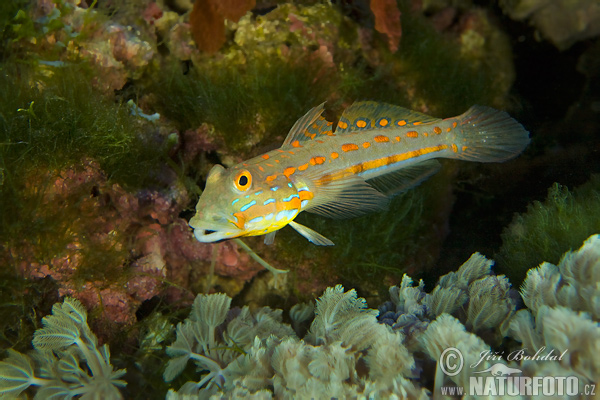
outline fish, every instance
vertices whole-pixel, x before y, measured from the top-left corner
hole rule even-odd
[[[394,105],[370,101],[359,101],[346,108],[335,126],[323,116],[324,103],[311,109],[293,125],[281,147],[228,168],[217,164],[212,167],[206,179],[206,185],[196,205],[196,214],[188,221],[198,242],[209,243],[231,238],[265,235],[265,244],[273,243],[276,232],[288,224],[312,243],[318,245],[333,245],[332,241],[315,231],[294,221],[298,214],[304,211],[332,218],[350,218],[386,208],[390,198],[416,186],[437,172],[440,167],[439,158],[479,162],[502,162],[518,156],[529,144],[529,132],[506,112],[485,106],[475,105],[459,116],[441,119]]]

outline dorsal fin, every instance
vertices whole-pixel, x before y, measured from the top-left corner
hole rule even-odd
[[[379,129],[394,128],[427,123],[440,120],[428,115],[397,106],[370,101],[362,101],[354,103],[343,112],[335,131],[335,135],[341,135],[345,133],[356,132],[373,129]]]
[[[333,124],[325,119],[322,115],[325,103],[323,103],[318,106],[311,109],[302,117],[298,119],[291,129],[282,145],[282,148],[293,147],[292,143],[295,141],[302,142],[311,140],[321,135],[327,135],[332,136],[333,134],[332,130]]]

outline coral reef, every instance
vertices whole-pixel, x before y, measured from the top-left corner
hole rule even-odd
[[[175,340],[165,349],[169,359],[164,370],[163,379],[180,387],[167,393],[166,399],[183,399],[249,397],[254,398],[290,398],[357,397],[425,399],[439,394],[442,387],[469,387],[473,374],[491,371],[500,363],[522,377],[551,376],[577,377],[580,390],[596,383],[600,372],[599,362],[589,355],[599,350],[600,336],[599,317],[600,235],[592,235],[578,250],[565,254],[557,267],[546,262],[530,271],[521,291],[525,309],[516,310],[518,299],[511,292],[506,278],[491,274],[492,262],[476,252],[456,271],[443,276],[431,292],[425,292],[422,280],[416,287],[407,275],[400,286],[390,287],[390,301],[373,310],[353,289],[347,291],[340,285],[328,288],[315,304],[298,304],[289,313],[293,326],[283,322],[283,311],[261,306],[256,309],[231,307],[232,298],[222,293],[196,296],[187,319],[177,324]],[[68,298],[53,307],[53,315],[43,318],[44,327],[35,332],[33,343],[36,353],[31,358],[13,350],[0,365],[0,392],[12,399],[31,386],[41,386],[37,394],[52,394],[59,398],[84,396],[91,390],[103,390],[107,398],[122,398],[117,388],[124,386],[123,370],[115,371],[111,366],[107,347],[98,348],[96,339],[87,326],[85,309],[77,300]],[[174,327],[164,318],[154,315],[140,339],[140,350],[158,355]],[[441,363],[444,352],[449,348],[462,352],[464,368],[455,374],[446,374]],[[57,365],[42,368],[40,373],[34,371],[34,363]],[[142,356],[135,369],[143,369],[148,359]],[[512,380],[499,380],[508,391]],[[302,328],[312,319],[308,330]]]
[[[345,292],[341,285],[326,290],[314,307],[314,318],[305,336],[281,322],[281,315],[268,308],[262,308],[250,314],[247,307],[229,310],[230,299],[222,295],[198,296],[188,319],[177,326],[177,339],[166,351],[171,357],[164,374],[168,382],[182,372],[190,359],[206,373],[200,381],[191,381],[183,385],[177,393],[171,391],[168,398],[200,398],[218,393],[227,396],[253,395],[259,398],[307,398],[361,396],[387,397],[393,393],[403,398],[427,398],[431,393],[415,384],[415,379],[426,383],[426,364],[439,361],[444,350],[454,348],[462,352],[465,367],[475,365],[479,371],[493,366],[492,359],[482,359],[484,354],[503,354],[501,338],[507,336],[522,342],[523,351],[513,344],[509,350],[525,353],[528,357],[502,360],[513,368],[522,368],[524,376],[578,376],[581,386],[595,382],[599,372],[600,364],[583,355],[598,350],[600,328],[597,324],[600,274],[600,236],[594,235],[589,238],[578,251],[565,254],[558,268],[546,263],[530,271],[522,290],[523,301],[528,308],[517,311],[518,295],[509,291],[510,285],[505,277],[491,274],[492,262],[476,252],[455,272],[443,276],[433,291],[426,294],[423,281],[417,287],[406,274],[401,285],[390,288],[391,301],[380,306],[379,312],[367,308],[365,300],[357,298],[355,290]],[[468,388],[473,366],[446,378],[438,366],[434,373],[433,391],[438,393],[448,378],[456,386]],[[302,305],[289,313],[295,327],[311,317],[311,305]],[[553,352],[569,354],[556,363],[538,362],[531,358],[537,349],[547,355]]]
[[[0,10],[2,35],[7,44],[3,64],[2,114],[5,118],[9,145],[2,146],[3,212],[5,237],[24,237],[33,247],[7,241],[7,259],[26,277],[51,277],[59,282],[60,294],[71,294],[98,311],[91,314],[125,325],[134,324],[136,308],[154,296],[166,294],[171,301],[192,301],[192,293],[217,288],[235,296],[261,268],[234,244],[206,245],[194,243],[185,226],[186,209],[200,191],[204,177],[214,163],[232,164],[280,142],[291,121],[319,102],[329,100],[332,113],[357,98],[371,98],[443,115],[462,111],[475,102],[503,106],[513,73],[503,34],[481,11],[460,26],[461,39],[448,30],[438,30],[410,3],[377,2],[358,12],[333,3],[260,5],[247,2],[231,16],[208,1],[197,2],[190,16],[191,5],[138,1],[122,4],[39,0],[31,3],[17,2]],[[366,289],[373,296],[403,274],[398,264],[410,271],[431,268],[447,231],[447,222],[452,203],[451,185],[456,169],[451,165],[428,190],[397,201],[387,214],[378,215],[364,253],[351,246],[372,221],[366,219],[332,227],[334,240],[347,245],[329,253],[303,252],[289,234],[276,242],[276,250],[249,240],[250,245],[274,266],[298,265],[297,272],[289,275],[280,296],[308,300],[346,275],[350,283],[360,280],[362,267],[368,270]],[[212,20],[214,46],[199,50],[191,37],[202,43],[196,17]],[[51,183],[34,190],[43,175],[50,183],[60,178],[69,195],[56,195]],[[19,221],[31,219],[40,224],[26,233]],[[52,201],[67,205],[60,213],[51,213]],[[405,229],[390,241],[386,237],[400,226]],[[78,171],[79,165],[90,164],[93,171]],[[494,69],[489,68],[485,57],[494,57]],[[88,212],[84,218],[76,219],[81,210]],[[76,179],[88,179],[83,186]]]
[[[244,2],[233,16],[214,8],[231,2],[205,1],[150,1],[13,0],[0,2],[0,314],[0,348],[10,349],[0,368],[0,396],[83,397],[90,387],[106,389],[106,397],[162,398],[193,398],[198,395],[276,397],[375,395],[425,398],[445,384],[463,386],[467,374],[444,380],[436,362],[444,346],[456,345],[473,357],[481,351],[539,346],[568,351],[560,363],[513,362],[529,376],[572,373],[589,383],[598,377],[598,366],[589,357],[597,340],[597,263],[580,261],[577,251],[561,261],[559,256],[597,231],[597,179],[568,195],[562,187],[553,189],[546,204],[536,203],[507,228],[497,264],[515,284],[544,260],[549,262],[530,272],[522,292],[527,311],[505,276],[491,274],[492,262],[477,253],[456,272],[445,275],[431,291],[425,288],[440,275],[440,257],[444,240],[451,231],[450,215],[458,186],[478,211],[487,196],[501,192],[516,170],[526,170],[529,162],[493,172],[476,166],[469,170],[448,162],[438,176],[413,192],[394,200],[387,212],[340,223],[314,216],[307,224],[335,240],[335,249],[316,249],[285,230],[271,247],[250,238],[251,251],[234,241],[202,245],[191,235],[187,222],[208,170],[216,163],[229,165],[278,146],[293,122],[315,105],[327,100],[328,119],[357,99],[371,99],[400,105],[441,117],[459,114],[475,103],[518,111],[523,99],[510,89],[515,77],[510,41],[493,8],[467,0],[340,2]],[[558,15],[556,7],[588,7],[591,2],[503,2],[503,6],[539,4],[539,9],[508,14],[527,19],[561,49],[596,34],[597,9],[583,15]],[[597,115],[595,51],[591,46],[579,69],[587,75],[586,102],[572,106],[593,117]],[[595,125],[584,118],[556,146],[584,139],[590,160],[594,152]],[[540,22],[544,15],[580,23],[578,32],[573,24],[548,27]],[[252,258],[257,254],[287,274],[271,274]],[[556,145],[548,137],[531,147],[534,156]],[[42,317],[63,297],[35,335],[33,354],[25,355]],[[377,311],[366,304],[380,304],[387,288],[403,279]],[[488,212],[502,222],[515,210],[507,205],[502,218],[494,208]],[[46,341],[51,330],[67,330],[58,342]],[[200,21],[209,21],[212,37],[202,37]],[[481,185],[483,174],[488,176],[495,191]],[[576,167],[580,177],[593,169]],[[575,113],[565,124],[582,119]],[[475,246],[456,259],[465,260]],[[597,244],[591,238],[585,254]]]

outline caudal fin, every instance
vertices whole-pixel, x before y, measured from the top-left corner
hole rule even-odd
[[[459,127],[462,131],[461,141],[457,144],[460,150],[455,155],[457,159],[481,162],[500,162],[508,160],[517,156],[524,150],[530,141],[528,131],[519,123],[505,112],[488,107],[476,105],[472,107],[460,117]]]

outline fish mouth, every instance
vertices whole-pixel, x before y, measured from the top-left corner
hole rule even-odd
[[[233,224],[225,218],[218,216],[213,216],[211,221],[206,221],[205,218],[201,218],[195,215],[189,222],[190,227],[193,228],[194,236],[199,242],[206,243],[210,243],[225,239],[231,238],[239,236],[239,232],[234,232],[238,229],[235,229]]]
[[[216,230],[206,229],[201,228],[193,227],[194,233],[195,238],[200,242],[205,243],[210,243],[225,239],[236,237],[237,235],[236,233]]]

